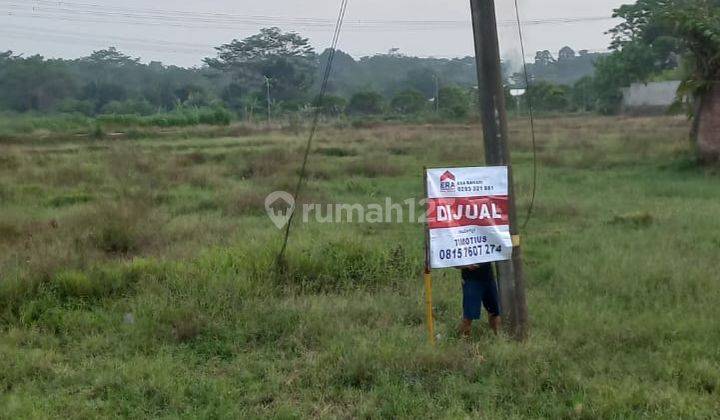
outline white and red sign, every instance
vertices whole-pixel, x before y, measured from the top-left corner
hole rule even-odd
[[[469,167],[471,168],[427,169],[428,217],[430,264],[432,268],[449,268],[511,259],[512,253],[512,241],[509,227],[508,206],[508,167]]]

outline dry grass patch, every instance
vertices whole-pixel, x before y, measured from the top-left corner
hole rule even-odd
[[[348,174],[355,176],[363,176],[368,178],[389,177],[395,177],[401,175],[403,171],[399,166],[385,159],[379,158],[368,158],[370,159],[355,162],[347,166],[345,172]]]
[[[263,178],[275,176],[285,173],[291,172],[301,164],[302,160],[302,152],[298,149],[292,150],[288,150],[284,148],[273,148],[266,150],[245,152],[241,155],[236,155],[230,164],[230,171],[229,175],[239,177],[244,179],[255,178]]]
[[[13,171],[19,168],[21,164],[22,158],[20,154],[16,148],[7,147],[3,147],[0,153],[0,171],[6,170],[9,171]]]
[[[264,193],[254,190],[249,190],[245,188],[236,188],[228,192],[219,193],[215,198],[218,203],[218,207],[222,210],[224,216],[236,217],[250,215],[255,215],[262,214],[265,210],[265,199],[268,193]]]
[[[325,156],[332,157],[346,157],[357,156],[358,152],[354,149],[350,148],[338,147],[320,147],[315,150],[315,153]]]
[[[18,225],[17,221],[0,220],[0,243],[14,243],[19,239],[24,236],[22,227]]]

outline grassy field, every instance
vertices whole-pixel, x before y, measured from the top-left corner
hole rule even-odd
[[[4,140],[0,145],[0,418],[141,418],[342,417],[487,418],[714,418],[720,414],[720,174],[695,167],[688,155],[687,123],[683,118],[621,118],[579,117],[539,121],[539,197],[534,217],[524,233],[531,335],[525,344],[491,336],[485,328],[465,342],[454,331],[460,315],[460,283],[456,270],[436,272],[435,307],[441,341],[435,350],[426,344],[422,300],[422,227],[418,224],[298,224],[290,240],[286,273],[279,275],[271,268],[282,237],[265,214],[263,200],[270,191],[291,189],[297,174],[306,133],[280,130],[231,138],[153,138],[114,140]],[[462,125],[322,128],[313,151],[304,203],[383,203],[388,196],[397,202],[422,195],[421,167],[483,163],[480,128]],[[530,196],[532,154],[525,124],[513,123],[512,136],[521,211]]]

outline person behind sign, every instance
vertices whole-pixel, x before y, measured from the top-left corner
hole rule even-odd
[[[497,335],[501,326],[501,315],[497,284],[493,270],[492,263],[479,264],[461,267],[463,295],[463,317],[459,329],[461,337],[469,337],[471,333],[473,321],[481,319],[481,312],[483,306],[488,313],[489,321],[489,325],[493,332]]]

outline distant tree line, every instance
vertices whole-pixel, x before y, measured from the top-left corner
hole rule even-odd
[[[219,46],[214,57],[205,58],[202,68],[186,68],[165,65],[155,61],[145,64],[111,47],[74,60],[48,59],[38,56],[23,57],[8,51],[0,54],[0,111],[48,113],[76,113],[89,116],[106,115],[146,115],[190,108],[221,108],[247,119],[265,118],[269,106],[272,115],[308,111],[319,108],[324,115],[396,115],[401,116],[436,115],[445,118],[464,118],[472,113],[476,94],[476,69],[473,57],[449,59],[410,57],[395,50],[356,59],[341,51],[336,51],[326,97],[322,102],[316,97],[324,68],[331,54],[330,49],[318,54],[301,35],[276,28],[264,28],[257,34]],[[651,49],[637,42],[628,43],[620,39],[626,30],[621,26],[613,30],[616,37],[611,53],[596,53],[564,47],[554,56],[550,51],[539,51],[528,67],[530,86],[526,86],[524,74],[506,62],[503,67],[508,91],[507,109],[524,111],[530,100],[538,112],[617,112],[622,97],[619,89],[635,81],[670,76],[667,72],[678,68],[681,54],[677,42],[661,37],[654,40]],[[525,96],[515,97],[508,94],[511,88],[527,89]],[[626,6],[617,11],[619,17],[628,16],[633,11]]]
[[[317,104],[320,76],[331,51],[316,54],[306,38],[274,28],[268,28],[255,35],[220,46],[215,57],[207,57],[202,68],[186,68],[165,65],[154,61],[146,64],[111,47],[78,59],[46,59],[38,55],[26,57],[8,51],[0,53],[0,111],[46,113],[73,113],[91,116],[114,114],[147,115],[184,108],[221,107],[232,111],[243,118],[263,118],[267,110],[268,90],[271,112],[278,113],[306,110],[319,105],[323,113],[330,115],[351,114],[364,115],[388,113],[413,114],[434,109],[435,97],[439,95],[447,101],[437,108],[439,112],[462,115],[467,112],[458,102],[469,98],[475,75],[474,62],[471,58],[459,59],[424,59],[404,56],[395,51],[357,60],[338,50],[326,100]]]
[[[219,77],[208,69],[188,69],[172,66],[166,66],[158,62],[143,64],[136,58],[129,57],[113,48],[94,52],[90,56],[74,60],[46,59],[40,56],[23,57],[15,55],[11,52],[0,53],[0,109],[21,112],[30,111],[76,113],[87,115],[110,114],[132,114],[147,115],[161,110],[170,110],[180,106],[209,106],[216,100],[212,78]]]

